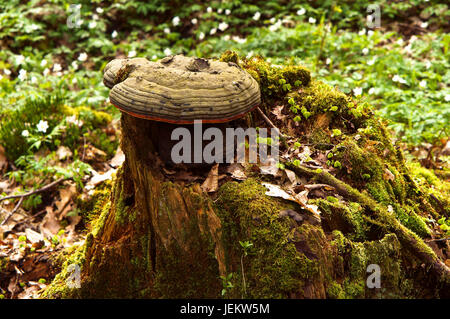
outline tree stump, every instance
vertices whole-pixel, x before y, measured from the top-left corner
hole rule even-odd
[[[126,158],[113,183],[110,197],[99,204],[102,210],[83,246],[69,256],[62,271],[44,293],[42,297],[111,298],[389,298],[449,296],[448,268],[422,240],[385,210],[385,203],[393,202],[399,209],[411,207],[404,204],[420,199],[419,204],[431,213],[437,214],[411,181],[402,158],[392,145],[382,124],[368,115],[351,112],[353,107],[344,95],[320,83],[309,84],[309,77],[306,87],[298,92],[322,99],[320,105],[339,104],[339,109],[352,125],[348,134],[354,134],[357,128],[371,128],[358,146],[351,137],[344,137],[338,148],[351,171],[338,179],[328,173],[296,168],[296,175],[333,186],[343,198],[343,203],[326,198],[315,200],[322,213],[320,222],[300,205],[265,195],[266,189],[257,175],[242,182],[227,181],[213,197],[203,193],[198,183],[185,184],[167,179],[162,172],[161,161],[156,153],[154,130],[151,122],[122,113],[122,149]],[[304,133],[317,145],[323,145],[324,136],[335,123],[326,109],[315,114],[303,125]],[[266,101],[283,92],[263,76],[280,72],[294,84],[299,77],[290,70],[274,69],[267,73],[268,66],[258,61],[248,67],[262,83]],[[378,264],[381,268],[381,287],[375,288],[368,284],[368,268]],[[71,288],[67,284],[72,263],[81,267],[80,287]],[[364,170],[372,172],[373,188],[366,189]],[[394,173],[396,180],[385,179],[382,172],[386,166]],[[427,229],[419,223],[406,225],[422,230]]]

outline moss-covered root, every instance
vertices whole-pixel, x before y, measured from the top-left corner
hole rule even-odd
[[[420,260],[428,266],[431,272],[435,277],[443,286],[443,290],[450,290],[450,270],[438,257],[429,246],[425,244],[423,240],[410,230],[404,226],[383,206],[368,196],[360,192],[346,183],[338,179],[327,172],[323,171],[316,171],[302,166],[298,166],[288,163],[287,165],[297,173],[297,174],[311,176],[322,182],[333,186],[342,195],[352,200],[356,201],[366,208],[367,211],[373,215],[368,218],[374,219],[383,225],[387,231],[396,234],[402,245]]]

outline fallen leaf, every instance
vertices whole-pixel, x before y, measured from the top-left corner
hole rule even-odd
[[[44,238],[42,234],[35,231],[30,228],[26,228],[28,229],[25,229],[25,235],[27,238],[32,244],[39,243],[39,242],[44,240]]]
[[[265,163],[261,163],[259,166],[261,174],[267,175],[271,175],[275,177],[278,177],[282,174],[278,166],[278,162],[273,158],[269,158]]]
[[[289,190],[297,185],[297,178],[296,174],[292,171],[288,169],[283,170],[283,171],[288,180],[289,180],[290,184],[288,186]]]
[[[385,168],[383,175],[383,178],[386,180],[394,181],[395,180],[395,176],[389,169]]]
[[[293,196],[284,191],[280,186],[268,183],[262,183],[268,190],[265,195],[273,197],[277,197],[292,201],[298,203],[302,207],[310,212],[320,218],[320,212],[316,205],[311,205],[307,204],[308,198],[307,199],[308,189],[302,192]]]
[[[108,180],[112,179],[112,174],[116,172],[116,170],[115,169],[111,169],[106,172],[107,173],[101,174],[97,173],[95,170],[91,170],[91,172],[93,175],[91,179],[88,182],[85,187],[87,190],[91,190],[95,188],[96,186],[105,181]]]
[[[60,198],[60,200],[55,202],[55,204],[57,207],[57,211],[56,215],[57,215],[59,220],[62,220],[72,208],[70,204],[69,203],[71,202],[72,198],[76,193],[76,187],[73,185],[69,186],[69,187],[62,189],[59,190]]]
[[[122,165],[125,160],[125,155],[119,146],[116,152],[116,153],[109,163],[111,167],[116,168]]]
[[[60,229],[60,225],[56,215],[52,207],[47,205],[46,209],[47,213],[44,217],[39,227],[40,228],[40,232],[47,238],[57,234]]]
[[[0,144],[0,171],[1,171],[6,168],[6,167],[8,163],[5,153],[5,149]]]
[[[247,179],[247,177],[245,173],[244,168],[241,163],[231,163],[227,168],[227,173],[231,174],[231,177],[234,179],[239,180],[243,180]]]
[[[219,163],[216,163],[211,169],[207,177],[204,182],[201,186],[202,190],[209,193],[214,192],[218,190],[218,171]]]
[[[63,160],[72,157],[73,154],[69,148],[65,146],[60,146],[56,152],[57,156],[58,156],[59,160]]]
[[[284,105],[278,105],[280,106],[275,106],[275,108],[270,112],[276,116],[276,119],[283,121],[286,117],[286,115],[283,115],[282,112]]]

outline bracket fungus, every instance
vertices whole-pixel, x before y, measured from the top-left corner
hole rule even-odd
[[[240,118],[260,104],[261,99],[258,83],[244,70],[235,63],[176,55],[166,57],[156,62],[150,62],[144,58],[124,59],[116,59],[108,63],[104,70],[104,84],[111,89],[109,97],[112,104],[124,112],[136,117],[173,124],[192,124],[196,120],[201,120],[205,123],[221,123]]]
[[[194,122],[199,120],[203,123],[202,132],[213,125],[223,131],[225,123],[240,118],[258,106],[261,102],[259,86],[256,80],[238,65],[232,62],[223,62],[215,60],[177,55],[166,57],[156,62],[151,62],[144,58],[122,59],[114,59],[105,66],[103,81],[106,86],[111,89],[109,96],[111,103],[125,113],[135,118],[149,120],[151,128],[149,135],[161,158],[167,163],[171,163],[170,151],[174,144],[171,138],[172,131],[179,127],[187,128],[191,133],[194,129]],[[192,152],[196,149],[192,143]]]

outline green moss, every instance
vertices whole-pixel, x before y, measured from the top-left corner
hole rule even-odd
[[[308,86],[311,80],[310,72],[305,68],[301,66],[291,65],[279,68],[271,66],[271,64],[258,57],[254,57],[243,62],[243,66],[259,83],[263,100],[268,101],[275,99],[283,99],[286,94],[293,89]]]
[[[244,272],[247,283],[247,297],[254,298],[281,298],[286,297],[293,291],[299,291],[299,287],[304,286],[305,282],[319,276],[319,266],[312,252],[320,246],[313,240],[323,239],[324,234],[314,226],[303,225],[293,230],[292,220],[279,218],[278,212],[288,206],[289,204],[264,196],[266,190],[257,180],[249,179],[242,183],[229,182],[222,186],[216,204],[216,208],[222,221],[223,231],[223,242],[228,252],[226,256],[228,273],[236,273],[234,294],[230,297],[241,297],[243,292],[242,279],[242,273],[240,265],[240,258],[243,253],[238,241],[248,241],[253,244],[249,251],[249,255],[244,258]],[[305,251],[298,250],[295,243],[304,247]]]
[[[4,272],[8,264],[9,260],[7,257],[1,257],[0,260],[0,273]]]
[[[227,50],[221,55],[220,60],[220,61],[225,62],[232,62],[238,65],[239,65],[239,58],[237,53],[233,51]]]
[[[70,277],[74,272],[75,266],[79,267],[82,271],[85,260],[85,256],[86,250],[85,246],[72,246],[63,253],[67,256],[62,266],[62,271],[58,274],[55,277],[51,283],[43,292],[40,297],[43,298],[64,298],[76,296],[78,295],[78,288],[69,288],[68,282],[71,278]]]
[[[71,107],[66,105],[63,109],[63,113],[68,116],[75,115],[79,119],[83,121],[85,125],[90,125],[88,126],[96,127],[103,126],[111,122],[112,116],[107,113],[102,111],[98,111],[86,106]]]
[[[334,281],[327,287],[327,297],[333,299],[344,299],[346,298],[346,294],[344,290],[342,289],[341,285]]]
[[[362,217],[363,213],[362,208],[359,204],[355,203],[345,204],[347,203],[339,203],[336,197],[327,196],[327,200],[319,199],[310,201],[312,204],[316,204],[319,208],[321,212],[323,227],[330,231],[339,230],[348,238],[360,241],[366,239],[366,230],[368,226]],[[333,200],[330,201],[331,197]]]
[[[423,219],[415,213],[413,208],[407,205],[399,206],[401,205],[395,205],[394,210],[396,217],[401,223],[421,237],[424,238],[428,237],[432,234],[430,230]]]

